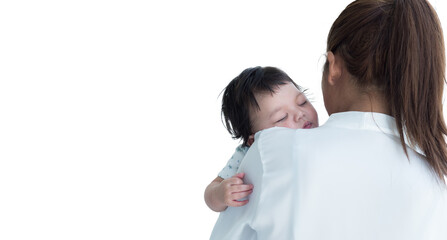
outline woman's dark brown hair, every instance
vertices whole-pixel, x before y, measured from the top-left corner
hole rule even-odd
[[[328,35],[327,50],[339,55],[344,61],[347,69],[354,77],[356,85],[361,89],[367,91],[371,90],[380,91],[386,98],[392,115],[395,119],[404,151],[408,155],[405,145],[405,135],[411,145],[419,147],[425,154],[428,163],[443,182],[447,172],[447,146],[445,140],[447,129],[443,118],[442,97],[445,80],[445,50],[442,29],[436,13],[430,4],[425,0],[358,0],[347,6],[334,23]],[[327,63],[324,70],[327,71]]]

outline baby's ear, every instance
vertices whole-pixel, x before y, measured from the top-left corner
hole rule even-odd
[[[248,146],[251,146],[253,144],[254,140],[254,134],[253,134],[249,136],[247,143]]]

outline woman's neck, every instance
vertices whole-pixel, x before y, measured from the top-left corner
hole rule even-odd
[[[391,112],[383,94],[377,93],[373,93],[369,92],[371,93],[363,93],[353,94],[350,99],[352,99],[352,101],[347,101],[345,106],[346,110],[344,111],[351,111],[372,112],[376,112],[391,115]]]

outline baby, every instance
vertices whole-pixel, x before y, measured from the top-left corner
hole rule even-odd
[[[222,102],[222,113],[226,127],[234,139],[243,139],[243,144],[237,147],[235,152],[225,167],[219,174],[207,187],[205,191],[205,203],[213,210],[218,212],[223,211],[229,206],[234,207],[242,206],[248,203],[248,199],[241,200],[252,193],[253,186],[243,182],[244,173],[236,173],[241,162],[249,148],[254,141],[254,133],[272,127],[284,127],[296,129],[318,127],[318,117],[316,111],[304,94],[301,88],[284,72],[277,68],[271,67],[257,67],[246,69],[238,76],[229,83],[224,92]]]

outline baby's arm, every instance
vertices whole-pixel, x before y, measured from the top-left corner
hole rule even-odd
[[[207,187],[205,191],[205,201],[209,208],[216,212],[220,212],[225,210],[228,206],[235,207],[245,206],[248,202],[248,200],[237,201],[246,197],[252,193],[253,185],[249,184],[244,184],[242,180],[245,174],[243,173],[238,173],[232,177],[225,179],[218,177],[211,182]]]

